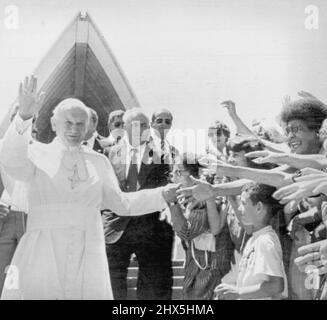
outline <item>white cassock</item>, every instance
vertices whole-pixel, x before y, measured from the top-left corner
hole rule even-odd
[[[114,170],[106,157],[85,147],[67,148],[57,137],[50,145],[36,142],[29,144],[29,136],[27,128],[31,121],[24,121],[17,115],[5,135],[0,153],[0,161],[7,173],[16,179],[27,183],[28,201],[29,208],[26,232],[20,241],[8,272],[1,298],[6,299],[113,299],[105,248],[103,227],[100,212],[102,208],[110,209],[120,215],[141,215],[161,210],[166,207],[165,202],[161,195],[162,188],[126,193],[121,192]]]

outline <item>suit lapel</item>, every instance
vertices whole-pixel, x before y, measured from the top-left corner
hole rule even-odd
[[[127,167],[126,160],[126,146],[123,144],[119,145],[118,145],[111,150],[110,155],[110,159],[113,166],[118,179],[121,184],[121,185],[125,186],[126,180],[126,165]]]

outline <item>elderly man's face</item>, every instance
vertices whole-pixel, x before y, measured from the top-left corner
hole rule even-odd
[[[140,114],[140,115],[135,116],[134,118],[130,118],[125,124],[125,128],[128,135],[129,141],[131,145],[135,146],[139,145],[148,140],[149,136],[149,124],[148,120],[145,116]]]
[[[79,108],[73,108],[71,109],[65,110],[59,113],[57,119],[52,119],[52,126],[57,135],[66,145],[71,146],[79,146],[84,139],[87,131],[89,122],[88,119],[88,114],[83,110]]]
[[[151,124],[152,128],[158,132],[160,136],[161,139],[164,139],[168,133],[171,128],[172,124],[172,119],[170,114],[166,112],[162,112],[162,113],[157,114],[154,120]]]

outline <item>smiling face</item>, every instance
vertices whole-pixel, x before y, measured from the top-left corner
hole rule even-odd
[[[161,139],[165,139],[166,136],[171,128],[172,124],[172,117],[170,113],[167,112],[157,113],[151,124],[151,127],[159,133]]]
[[[287,141],[292,153],[301,154],[311,154],[318,153],[321,145],[319,140],[319,136],[315,130],[310,130],[303,120],[290,120],[285,128],[285,132],[287,137]]]
[[[89,117],[88,112],[78,107],[73,107],[66,110],[62,110],[56,117],[51,118],[51,122],[53,130],[60,139],[68,146],[79,146],[84,139],[88,129],[89,121]]]

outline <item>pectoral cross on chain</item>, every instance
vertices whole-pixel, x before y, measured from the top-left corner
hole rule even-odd
[[[71,189],[74,189],[78,183],[80,183],[82,180],[79,175],[77,165],[76,163],[74,166],[74,169],[72,177],[68,177],[68,179],[71,183]]]

